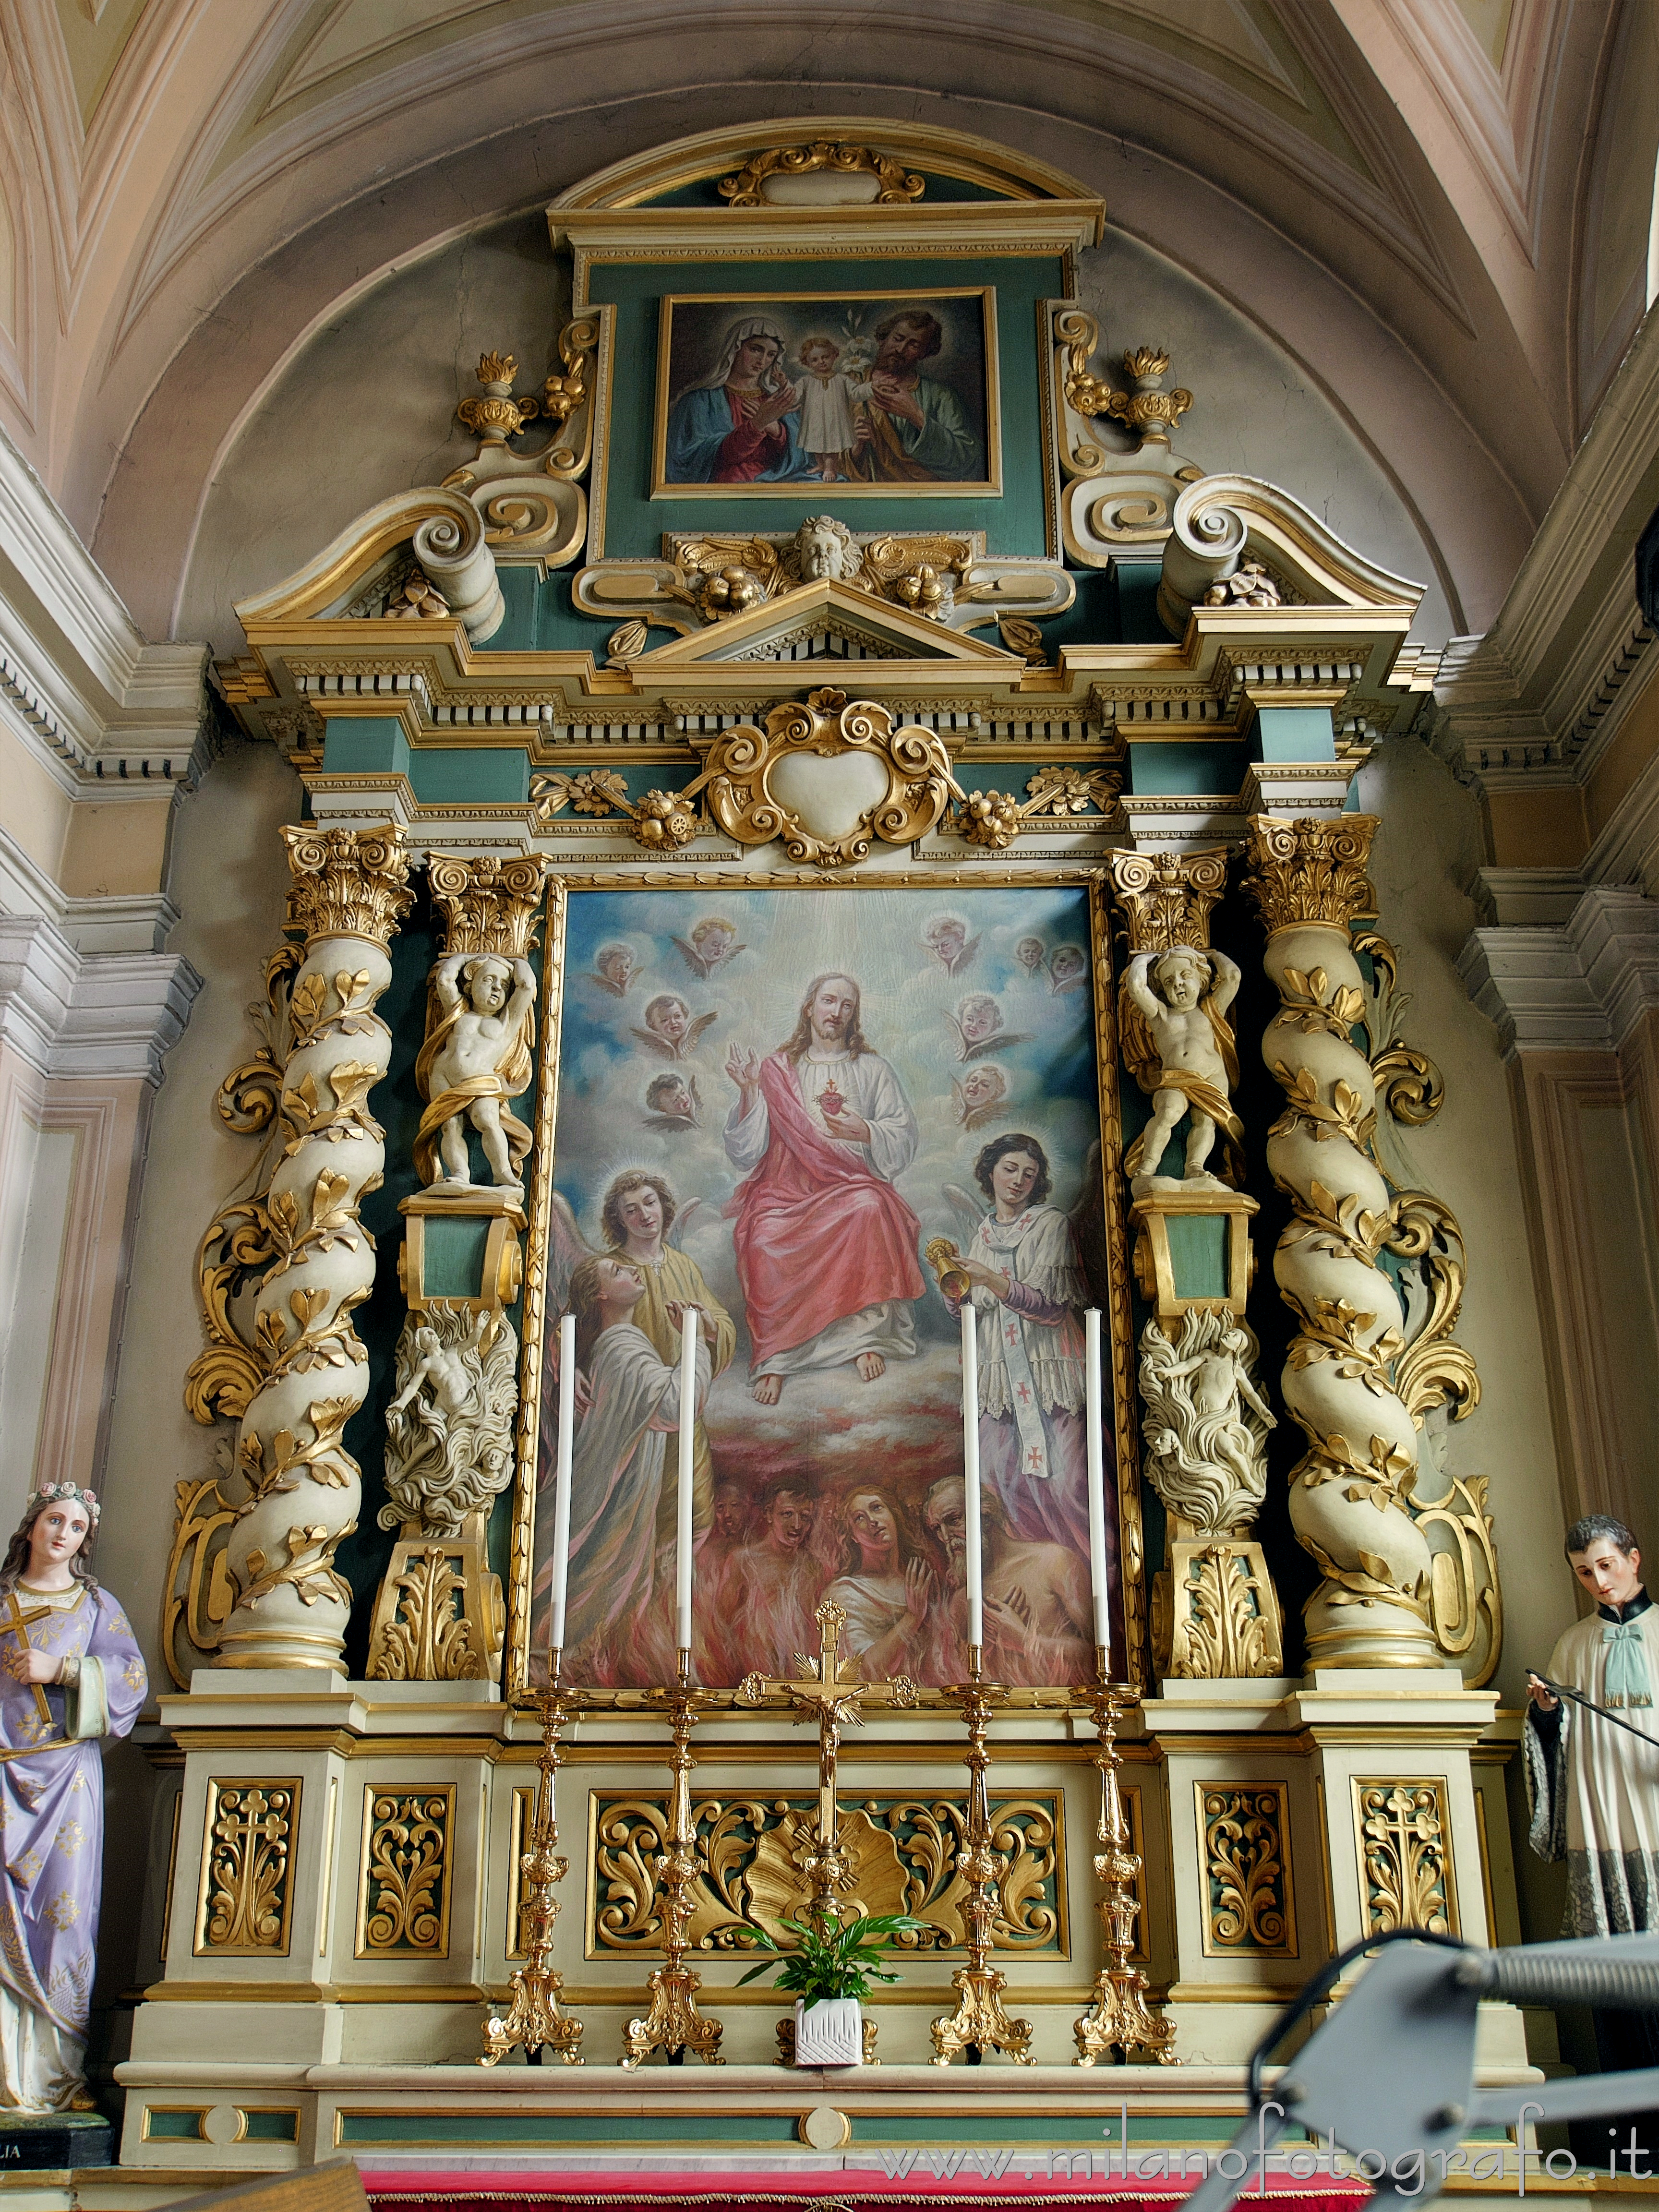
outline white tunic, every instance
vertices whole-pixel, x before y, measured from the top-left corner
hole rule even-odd
[[[1659,1705],[1621,1707],[1620,1718],[1654,1741],[1651,1751],[1613,1723],[1563,1699],[1559,1725],[1530,1708],[1525,1737],[1533,1847],[1541,1857],[1568,1862],[1569,1887],[1565,1933],[1584,1936],[1659,1929]],[[1599,1612],[1565,1632],[1550,1656],[1549,1677],[1605,1706],[1609,1622]],[[1650,1677],[1659,1698],[1659,1604],[1638,1616]]]
[[[805,451],[817,454],[845,453],[853,449],[856,434],[854,404],[870,392],[867,381],[856,383],[845,374],[823,374],[807,370],[800,377],[800,423],[799,442]]]

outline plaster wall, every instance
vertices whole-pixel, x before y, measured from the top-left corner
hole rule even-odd
[[[196,1249],[216,1206],[254,1170],[258,1140],[229,1134],[212,1105],[219,1081],[255,1044],[244,1010],[260,995],[264,963],[276,944],[288,876],[277,826],[301,818],[299,781],[274,749],[234,738],[195,792],[179,799],[173,846],[175,896],[184,912],[168,949],[186,957],[205,980],[185,1033],[168,1057],[166,1079],[155,1100],[135,1236],[133,1267],[110,1431],[102,1556],[109,1582],[129,1607],[157,1690],[168,1686],[156,1649],[161,1586],[172,1534],[174,1483],[212,1472],[212,1435],[186,1414],[181,1395],[185,1370],[202,1341],[196,1291]]]
[[[1466,1241],[1469,1273],[1457,1335],[1474,1355],[1483,1386],[1480,1407],[1448,1432],[1447,1465],[1461,1474],[1488,1476],[1506,1613],[1505,1649],[1496,1683],[1504,1707],[1522,1704],[1526,1668],[1543,1664],[1557,1636],[1578,1616],[1572,1582],[1560,1557],[1561,1498],[1510,1089],[1496,1030],[1471,1004],[1455,969],[1456,957],[1479,920],[1466,891],[1483,859],[1479,801],[1415,738],[1400,738],[1381,745],[1358,778],[1360,808],[1382,817],[1370,868],[1382,910],[1379,926],[1401,953],[1402,986],[1414,996],[1406,1020],[1407,1040],[1436,1060],[1446,1081],[1446,1102],[1437,1117],[1420,1128],[1395,1133],[1418,1183],[1443,1199],[1460,1221]]]
[[[216,655],[232,655],[242,643],[233,602],[283,580],[368,506],[398,489],[438,482],[477,449],[453,417],[458,400],[475,392],[477,356],[492,347],[516,355],[520,389],[534,390],[551,364],[558,329],[568,313],[568,277],[549,244],[544,216],[539,209],[483,226],[386,278],[319,331],[285,365],[241,428],[206,489],[179,605],[175,635],[210,639]],[[1104,359],[1115,367],[1126,348],[1157,343],[1171,351],[1174,375],[1197,395],[1176,441],[1183,455],[1207,471],[1241,471],[1281,484],[1367,557],[1428,586],[1416,633],[1437,642],[1458,628],[1441,581],[1441,560],[1411,507],[1357,428],[1320,392],[1290,355],[1242,313],[1127,233],[1109,229],[1103,246],[1085,256],[1079,296],[1101,323]]]

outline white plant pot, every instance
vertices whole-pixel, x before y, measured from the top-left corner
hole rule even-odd
[[[795,2063],[798,2067],[855,2066],[862,2064],[862,2024],[860,2003],[854,1998],[795,2002]]]

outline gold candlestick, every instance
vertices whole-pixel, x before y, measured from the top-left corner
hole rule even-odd
[[[1107,1656],[1098,1653],[1098,1676],[1089,1694],[1098,1740],[1094,1759],[1102,1778],[1094,1868],[1103,1892],[1097,1905],[1106,1962],[1097,1975],[1093,2002],[1074,2024],[1078,2066],[1092,2067],[1098,2057],[1121,2048],[1126,2063],[1133,2049],[1145,2050],[1159,2064],[1180,2063],[1174,2049],[1176,2024],[1148,2011],[1145,1976],[1128,1962],[1134,1946],[1134,1925],[1141,1908],[1135,1887],[1142,1860],[1130,1850],[1130,1833],[1117,1779],[1122,1757],[1116,1747],[1116,1727],[1122,1712],[1136,1701],[1131,1690],[1113,1686],[1107,1679]]]
[[[559,1738],[573,1696],[559,1682],[561,1653],[550,1653],[549,1686],[541,1701],[542,1735],[538,1789],[528,1844],[520,1861],[523,1887],[520,1911],[527,1954],[526,1963],[511,1976],[512,2003],[505,2017],[491,2014],[483,2031],[486,2049],[477,2063],[492,2066],[515,2047],[523,2046],[528,2063],[540,2063],[543,2051],[551,2049],[565,2065],[584,2063],[576,2049],[584,2033],[584,2023],[561,2010],[562,1974],[550,1968],[553,1927],[560,1907],[555,1890],[568,1871],[568,1861],[556,1852],[556,1777],[559,1764]]]
[[[656,2048],[665,2051],[673,2061],[688,2051],[713,2065],[725,2063],[718,2053],[723,2027],[702,2016],[696,2002],[702,1978],[684,1965],[693,1908],[690,1893],[697,1871],[690,1781],[693,1763],[689,1744],[697,1707],[706,1695],[690,1685],[690,1650],[680,1651],[677,1689],[651,1692],[651,1701],[669,1713],[672,1741],[670,1759],[672,1783],[665,1847],[659,1868],[665,1965],[649,1974],[650,2008],[646,2016],[631,2020],[624,2032],[623,2068],[631,2071]]]
[[[964,1758],[970,1778],[963,1847],[955,1862],[969,1887],[963,1908],[969,1964],[951,1977],[959,2003],[954,2014],[936,2019],[929,2029],[935,2049],[934,2065],[948,2065],[957,2052],[972,2047],[977,2059],[988,2049],[1004,2049],[1020,2064],[1034,2064],[1029,2049],[1032,2029],[1029,2021],[1008,2018],[1001,2001],[1006,1977],[988,1965],[997,1903],[998,1856],[994,1847],[987,1777],[989,1760],[985,1741],[991,1706],[1006,1694],[1004,1686],[985,1683],[981,1678],[981,1646],[969,1646],[969,1680],[945,1692],[962,1709],[969,1739]]]

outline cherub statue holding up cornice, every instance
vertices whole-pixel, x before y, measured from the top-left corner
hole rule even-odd
[[[416,1084],[428,1102],[415,1140],[414,1158],[422,1182],[442,1189],[472,1186],[467,1125],[477,1131],[494,1185],[522,1194],[521,1165],[531,1147],[532,1132],[508,1110],[508,1103],[525,1091],[532,1079],[535,975],[527,959],[463,951],[448,955],[434,969],[430,985],[433,1019],[416,1060]]]
[[[1142,1088],[1152,1096],[1152,1119],[1125,1153],[1124,1166],[1135,1197],[1157,1190],[1226,1188],[1230,1186],[1206,1169],[1218,1131],[1233,1156],[1236,1174],[1243,1127],[1230,1101],[1239,1072],[1233,1032],[1224,1016],[1240,986],[1241,970],[1225,954],[1179,946],[1165,951],[1138,951],[1129,961],[1123,988],[1139,1024],[1126,1023],[1126,1051]],[[1183,1115],[1190,1115],[1182,1177],[1159,1175],[1159,1163]]]

